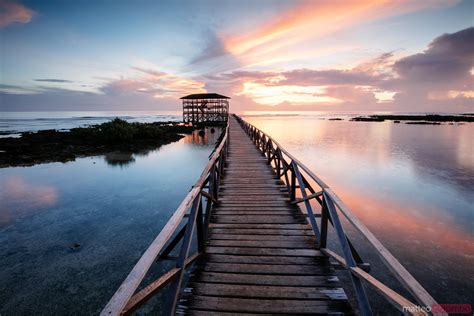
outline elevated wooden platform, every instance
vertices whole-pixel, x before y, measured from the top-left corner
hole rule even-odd
[[[219,203],[213,209],[209,227],[209,234],[205,254],[198,260],[178,305],[177,313],[191,315],[246,314],[352,314],[352,309],[327,256],[315,249],[315,236],[304,215],[297,206],[291,204],[286,187],[279,179],[263,155],[245,133],[233,116],[229,126],[230,146],[223,177],[219,191]]]
[[[161,302],[164,314],[214,315],[327,314],[354,314],[329,259],[334,260],[348,272],[357,302],[358,313],[365,316],[373,315],[364,287],[369,285],[403,314],[428,316],[428,312],[419,307],[439,306],[433,298],[423,287],[352,212],[327,184],[275,140],[254,126],[235,115],[229,118],[227,126],[200,177],[138,261],[101,312],[101,316],[129,315],[138,309],[157,293],[165,288],[171,298]],[[370,275],[370,264],[362,259],[345,232],[340,215],[363,236],[389,270],[411,294],[419,306]],[[141,285],[151,266],[158,260],[175,260],[174,266],[157,278]],[[327,248],[328,231],[332,227],[343,255]],[[297,204],[304,205],[305,215],[299,210]],[[444,312],[436,315],[448,315]]]

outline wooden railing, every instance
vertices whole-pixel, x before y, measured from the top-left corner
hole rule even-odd
[[[384,297],[396,308],[404,314],[426,315],[429,313],[420,307],[431,308],[436,302],[433,298],[421,285],[381,243],[328,186],[308,168],[283,148],[280,144],[257,128],[239,117],[235,116],[242,127],[265,157],[276,173],[286,186],[291,200],[293,204],[304,203],[308,218],[313,231],[317,238],[317,247],[322,252],[332,258],[349,271],[360,311],[362,315],[372,315],[371,309],[362,282],[368,284]],[[339,217],[339,213],[343,215],[352,226],[363,235],[368,242],[373,246],[385,265],[396,277],[401,283],[413,296],[420,305],[418,306],[373,277],[369,274],[370,266],[364,262],[349,239],[345,232]],[[335,231],[343,253],[342,257],[327,247],[328,226],[329,222]],[[314,199],[319,205],[320,212],[316,215],[310,202]],[[320,216],[320,227],[316,220]],[[297,188],[301,197],[297,198]]]
[[[212,154],[208,163],[198,180],[173,214],[159,234],[145,252],[100,314],[104,316],[127,314],[135,310],[152,296],[165,286],[171,283],[171,294],[173,298],[170,314],[174,314],[179,297],[181,285],[186,268],[203,253],[205,245],[212,206],[218,201],[218,193],[220,181],[228,152],[229,140],[228,125],[223,132],[220,142]],[[170,258],[169,255],[176,247],[181,240],[181,244],[175,266],[160,277],[137,292],[138,288],[155,260],[162,258]],[[193,240],[197,240],[197,250],[191,255],[189,254],[192,247]],[[186,223],[181,225],[182,221]]]

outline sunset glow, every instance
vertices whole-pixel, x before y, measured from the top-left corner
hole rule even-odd
[[[353,109],[403,111],[466,111],[472,104],[473,62],[474,58],[472,18],[472,2],[466,0],[404,1],[359,0],[343,1],[264,1],[241,6],[232,2],[186,1],[179,4],[171,2],[145,2],[132,7],[121,1],[111,8],[106,2],[96,2],[87,16],[75,14],[94,4],[88,3],[51,6],[35,1],[2,0],[0,19],[2,38],[2,74],[0,89],[1,110],[73,110],[78,108],[92,110],[122,109],[149,110],[179,110],[178,98],[186,94],[218,91],[233,98],[233,110],[300,110],[302,105],[309,110],[349,110]],[[211,9],[216,13],[210,16],[205,13]],[[124,20],[117,22],[116,15],[122,16]]]

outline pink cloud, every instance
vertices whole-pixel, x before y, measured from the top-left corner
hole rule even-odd
[[[299,2],[291,9],[262,22],[260,26],[251,31],[243,33],[239,32],[228,34],[219,34],[219,38],[223,38],[222,49],[216,50],[223,54],[230,53],[245,65],[255,65],[277,63],[287,59],[295,60],[312,57],[320,51],[320,47],[315,47],[309,44],[316,39],[322,38],[339,31],[359,24],[394,16],[432,8],[446,7],[456,4],[459,0],[437,0],[425,1],[403,0],[399,1],[377,0],[309,0]],[[203,54],[209,58],[215,58],[215,54]],[[331,49],[337,51],[337,46]]]
[[[34,12],[23,5],[12,1],[4,0],[0,0],[0,28],[6,27],[14,23],[26,23],[30,22],[34,14]]]
[[[260,104],[275,106],[277,110],[290,109],[293,104],[294,110],[311,107],[315,109],[341,109],[341,107],[357,109],[410,110],[466,111],[472,105],[474,57],[474,28],[471,27],[451,34],[444,34],[434,39],[423,52],[397,59],[391,52],[383,54],[371,60],[365,61],[349,69],[296,69],[285,71],[238,71],[205,77],[216,86],[227,89],[238,95],[243,95]]]

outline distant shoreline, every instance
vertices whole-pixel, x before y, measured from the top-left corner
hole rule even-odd
[[[375,122],[382,122],[387,120],[392,121],[399,123],[404,120],[406,124],[435,125],[440,125],[441,123],[452,122],[474,122],[474,114],[465,113],[467,114],[453,115],[441,115],[437,114],[415,115],[380,115],[358,116],[351,118],[350,121]]]

